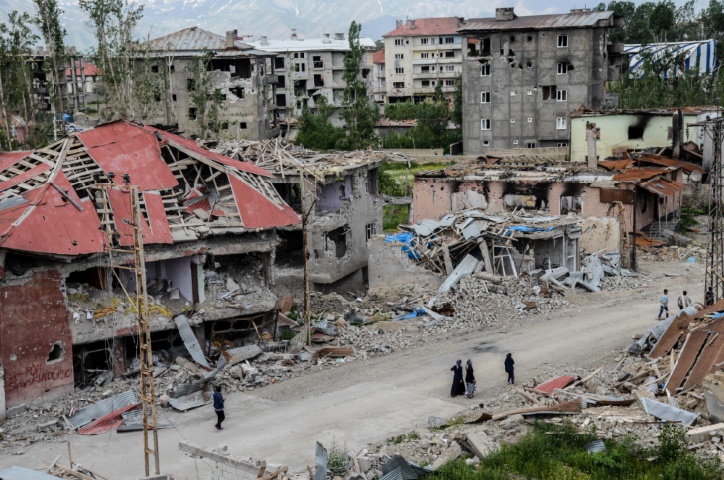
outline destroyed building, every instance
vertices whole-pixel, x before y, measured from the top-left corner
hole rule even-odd
[[[492,148],[568,147],[569,136],[568,114],[582,104],[598,109],[604,100],[604,84],[608,79],[609,65],[612,61],[613,51],[607,44],[607,30],[620,24],[613,12],[593,12],[589,9],[579,9],[563,14],[518,17],[512,8],[497,8],[495,18],[468,19],[459,30],[464,39],[463,60],[463,145],[466,154],[480,154]]]
[[[273,280],[273,256],[279,241],[275,229],[299,224],[299,217],[282,199],[271,184],[272,174],[252,163],[235,160],[199,147],[195,142],[157,129],[119,120],[76,134],[36,151],[0,153],[0,361],[4,377],[0,393],[8,409],[39,398],[53,398],[86,383],[94,373],[111,370],[116,376],[138,369],[136,309],[133,299],[136,287],[132,268],[131,205],[127,183],[138,186],[154,358],[173,356],[187,341],[181,335],[193,331],[208,358],[223,347],[240,346],[249,334],[272,333],[276,297],[269,289]]]
[[[160,83],[164,86],[164,92],[156,97],[156,105],[152,105],[150,116],[145,123],[174,128],[191,135],[201,133],[198,124],[198,108],[193,101],[194,92],[206,86],[197,84],[198,79],[193,78],[189,69],[207,53],[212,55],[206,69],[212,73],[209,95],[219,90],[222,104],[219,113],[221,124],[220,138],[268,139],[277,136],[280,132],[276,109],[276,91],[277,77],[273,60],[276,54],[257,50],[253,46],[240,41],[236,30],[228,31],[225,37],[209,32],[197,27],[190,27],[171,34],[148,41],[142,45],[134,67],[137,71],[141,71],[149,61],[151,73],[158,74]]]
[[[312,291],[346,293],[365,291],[367,284],[369,254],[367,242],[371,236],[382,232],[382,211],[384,204],[379,194],[378,181],[378,167],[384,161],[407,160],[404,156],[387,152],[359,151],[324,154],[280,144],[275,141],[261,142],[222,142],[214,150],[234,158],[255,161],[257,165],[274,173],[272,181],[282,198],[300,214],[310,212],[307,221],[307,241],[309,256],[309,283]],[[278,231],[283,241],[281,247],[277,250],[275,276],[276,291],[280,294],[300,294],[302,290],[303,246],[302,225],[294,225]]]
[[[455,78],[462,73],[462,46],[461,37],[457,30],[463,24],[463,19],[458,17],[445,17],[441,18],[429,18],[409,19],[405,22],[398,20],[395,29],[383,35],[385,46],[386,92],[388,101],[392,103],[411,100],[417,102],[433,98],[436,87],[440,86],[447,99],[451,99],[455,86]]]
[[[477,208],[491,214],[521,210],[532,212],[544,212],[550,215],[576,215],[586,217],[619,217],[626,233],[634,230],[634,209],[636,209],[635,231],[649,230],[656,238],[662,229],[675,228],[682,202],[683,181],[693,172],[703,172],[699,165],[651,154],[645,154],[619,161],[599,162],[600,167],[591,170],[586,166],[573,166],[564,160],[564,153],[556,149],[537,149],[529,151],[497,151],[468,163],[463,162],[449,168],[416,173],[414,182],[413,220],[437,219],[449,212],[461,211],[467,208]]]
[[[314,39],[304,39],[293,28],[289,39],[274,40],[262,35],[257,39],[243,39],[258,49],[276,54],[274,61],[276,81],[276,93],[274,99],[280,118],[292,117],[306,107],[314,109],[320,98],[324,97],[329,105],[342,108],[344,91],[346,84],[343,78],[345,56],[349,49],[349,42],[344,33],[324,34],[322,38]],[[366,52],[363,58],[360,75],[371,85],[372,53],[376,45],[371,38],[360,38],[359,42]]]

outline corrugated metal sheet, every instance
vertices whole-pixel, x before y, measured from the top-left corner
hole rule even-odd
[[[561,389],[565,387],[574,381],[576,377],[568,376],[560,376],[543,383],[534,388],[534,391],[547,394],[552,394],[555,389]]]
[[[269,199],[247,184],[233,175],[228,175],[234,196],[244,227],[248,229],[276,227],[279,226],[292,225],[300,223],[300,219],[293,209],[285,204],[279,205],[272,203]]]
[[[137,185],[141,191],[166,189],[176,187],[179,183],[166,163],[162,160],[159,143],[155,135],[137,126],[124,122],[114,122],[105,124],[78,134],[77,136],[86,147],[89,154],[93,159],[106,173],[115,172],[119,181],[122,174],[130,174],[132,184]]]
[[[105,416],[114,411],[130,405],[137,404],[137,399],[133,390],[129,390],[119,394],[100,401],[94,404],[79,410],[76,414],[68,419],[69,423],[72,425],[73,429],[77,429]]]
[[[189,27],[167,35],[146,42],[142,45],[150,50],[163,51],[170,51],[179,50],[183,51],[222,50],[226,50],[226,38],[222,36],[197,27]]]
[[[685,171],[688,172],[698,171],[704,173],[705,171],[701,166],[688,162],[662,156],[649,154],[639,156],[636,161],[639,163],[645,163],[676,168],[680,168]],[[599,162],[600,165],[603,162]]]
[[[610,11],[602,12],[589,12],[547,15],[536,15],[517,17],[512,20],[497,21],[494,17],[488,18],[468,19],[458,31],[462,33],[473,33],[489,31],[510,30],[540,30],[563,29],[613,26],[614,18],[614,13]]]
[[[622,171],[634,165],[634,161],[627,159],[625,160],[613,160],[599,161],[598,165],[608,170],[613,171]]]
[[[702,347],[711,333],[707,331],[690,331],[679,355],[676,363],[666,383],[666,388],[671,394],[675,394],[683,382],[687,374],[693,365]]]
[[[113,220],[117,230],[121,236],[119,242],[122,246],[132,246],[134,242],[133,239],[133,228],[131,224],[132,215],[130,201],[130,193],[127,191],[122,191],[116,188],[107,188],[109,198],[113,215]],[[151,199],[151,211],[149,211],[149,219],[154,223],[157,228],[153,231],[146,220],[142,218],[140,219],[143,240],[144,244],[171,244],[172,240],[166,217],[165,216],[165,210],[161,212],[159,210],[162,206],[160,195],[152,194],[146,198]],[[161,224],[165,222],[165,227]],[[149,194],[146,191],[144,195]]]
[[[148,216],[148,220],[151,237],[154,243],[164,243],[168,244],[173,243],[173,241],[163,201],[160,193],[152,192],[144,192],[143,195]],[[146,241],[144,237],[144,242]]]
[[[712,333],[707,344],[705,345],[684,384],[683,389],[688,390],[698,385],[701,385],[705,377],[710,373],[717,368],[716,364],[721,355],[724,350],[724,334],[718,333]]]
[[[685,188],[684,185],[674,181],[669,181],[662,179],[659,179],[642,184],[641,187],[659,196],[663,197],[667,197],[672,196],[676,193],[681,191]]]
[[[0,479],[5,480],[58,480],[59,477],[54,476],[41,472],[22,467],[15,466],[0,470]]]
[[[687,307],[683,312],[678,312],[675,316],[676,320],[670,325],[660,337],[656,345],[650,354],[651,358],[655,359],[667,354],[676,343],[681,334],[692,321],[698,319],[703,318],[707,315],[717,312],[724,311],[724,299],[722,299],[712,305],[701,310],[697,310],[694,306]]]
[[[204,354],[198,341],[191,328],[187,317],[183,315],[178,315],[174,320],[187,350],[190,354],[195,362],[207,368],[211,368]]]
[[[383,35],[383,37],[418,36],[425,35],[457,35],[458,29],[461,27],[459,17],[441,17],[439,18],[419,18],[412,21],[408,20],[406,23],[392,31]]]
[[[105,433],[120,426],[123,422],[122,414],[130,410],[136,409],[138,407],[138,404],[128,405],[118,409],[91,423],[77,430],[80,435],[96,435]]]
[[[677,59],[674,63],[676,67],[665,71],[664,78],[675,77],[682,74],[686,71],[702,74],[713,72],[716,68],[716,40],[710,39],[705,40],[682,42],[654,43],[645,45],[635,44],[625,44],[623,53],[629,55],[629,72],[643,76],[646,59],[652,59],[657,62],[666,57],[672,60]]]
[[[629,168],[625,171],[617,174],[613,176],[613,180],[622,182],[631,181],[637,181],[646,180],[662,174],[666,173],[668,169],[644,168]]]
[[[23,151],[1,152],[0,150],[0,172],[1,172],[14,165],[32,153],[32,151]]]
[[[656,401],[646,397],[641,397],[642,404],[646,413],[660,419],[675,422],[680,422],[685,425],[690,426],[697,421],[699,414],[686,411],[673,406]]]
[[[10,176],[12,177],[3,182],[0,182],[0,192],[8,189],[18,185],[27,181],[51,169],[47,164],[42,163],[18,175]]]
[[[328,453],[325,447],[320,443],[316,441],[315,458],[316,462],[316,466],[314,474],[314,480],[326,480],[327,475]]]

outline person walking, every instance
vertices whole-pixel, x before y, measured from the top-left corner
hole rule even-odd
[[[474,375],[474,371],[471,359],[468,359],[466,365],[465,383],[466,389],[466,398],[473,398],[476,388],[476,381]]]
[[[215,392],[213,395],[213,406],[217,416],[217,422],[215,426],[216,430],[223,430],[222,423],[225,419],[224,408],[224,400],[223,396],[221,392],[221,386],[217,385],[215,388]]]
[[[708,287],[707,291],[705,293],[705,304],[707,307],[713,305],[714,303],[714,293],[712,287]]]
[[[508,375],[507,383],[513,385],[514,385],[514,365],[515,363],[511,353],[507,353],[506,357],[504,362],[505,370]]]
[[[453,397],[465,394],[465,385],[463,379],[463,368],[461,364],[461,360],[457,360],[456,364],[450,369],[454,374],[453,382],[451,390],[451,396]]]
[[[680,309],[681,310],[683,310],[691,305],[692,301],[691,300],[687,295],[687,291],[683,291],[682,294],[678,298],[677,302]]]
[[[663,294],[660,298],[660,310],[658,315],[657,320],[662,320],[661,316],[664,312],[665,310],[667,318],[669,314],[668,303],[669,303],[668,294],[668,290],[664,288]]]

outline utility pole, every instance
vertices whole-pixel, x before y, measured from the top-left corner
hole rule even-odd
[[[306,340],[306,345],[311,346],[312,342],[311,314],[310,297],[308,274],[308,265],[310,257],[308,249],[308,218],[312,211],[317,200],[316,193],[316,187],[313,194],[313,200],[307,208],[308,187],[306,186],[307,178],[307,173],[304,168],[299,168],[302,218],[303,250],[304,263],[303,274],[304,301],[303,308],[303,316]]]
[[[633,191],[633,208],[632,221],[633,239],[631,247],[630,267],[632,271],[637,272],[637,266],[636,247],[637,233],[636,229],[637,227],[637,211],[638,207],[637,200],[637,191],[638,187],[637,184],[634,184]]]
[[[709,175],[709,180],[711,188],[711,195],[709,209],[709,242],[707,252],[705,279],[705,293],[710,286],[714,293],[714,301],[721,299],[724,292],[724,226],[721,203],[724,198],[724,174],[722,162],[722,118],[718,117],[705,123],[705,130],[713,142],[713,150],[714,156]]]
[[[142,217],[140,209],[138,186],[130,184],[130,174],[123,174],[123,186],[114,182],[115,174],[109,171],[107,183],[100,183],[101,173],[94,174],[95,185],[101,190],[100,202],[104,205],[98,210],[102,215],[107,237],[107,250],[109,255],[111,269],[119,268],[133,271],[136,284],[135,304],[137,311],[137,322],[139,342],[139,353],[141,381],[141,401],[143,421],[145,476],[150,476],[150,456],[154,457],[156,475],[160,475],[160,462],[158,450],[157,419],[155,405],[155,384],[154,380],[151,338],[147,299],[147,287],[143,240]],[[111,220],[110,189],[115,189],[130,195],[131,219],[117,219]],[[133,249],[114,246],[113,236],[120,234],[116,227],[116,220],[132,227]],[[133,254],[134,262],[133,267],[113,264],[113,252],[125,255]],[[152,449],[149,445],[149,430],[153,432]]]

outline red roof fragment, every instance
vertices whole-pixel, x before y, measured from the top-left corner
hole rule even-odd
[[[131,404],[114,411],[102,417],[79,429],[78,433],[82,435],[96,435],[105,433],[123,424],[122,414],[135,409],[140,405],[137,404]]]
[[[548,395],[552,394],[555,389],[561,389],[565,387],[574,381],[576,377],[568,376],[560,376],[537,386],[533,390],[540,393],[548,394]]]
[[[234,196],[237,205],[245,228],[249,229],[298,224],[300,220],[298,216],[291,207],[285,204],[275,205],[255,189],[233,175],[228,175]]]

